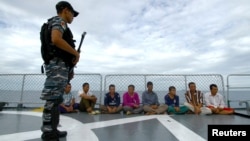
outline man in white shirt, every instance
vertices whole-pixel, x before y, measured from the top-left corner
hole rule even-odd
[[[221,114],[225,115],[232,114],[234,113],[234,109],[226,107],[223,96],[219,93],[218,92],[218,88],[216,84],[211,84],[210,87],[210,92],[207,92],[205,95],[205,105],[209,108],[210,108],[213,114]]]
[[[97,99],[98,98],[94,95],[93,94],[93,93],[89,91],[89,83],[84,83],[82,86],[82,91],[81,89],[78,93],[78,97],[80,97],[81,101],[80,99],[80,103],[79,107],[80,111],[86,111],[90,114],[94,115],[95,114],[99,114],[100,112],[98,110],[94,111],[95,106]]]

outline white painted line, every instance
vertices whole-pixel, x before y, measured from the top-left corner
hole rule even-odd
[[[99,141],[97,137],[94,133],[90,128],[86,128],[84,124],[72,118],[66,116],[60,115],[60,125],[62,126],[57,129],[60,130],[66,130],[68,133],[66,140],[73,141],[79,141],[83,139],[89,141]],[[0,140],[3,141],[20,141],[34,139],[40,138],[42,133],[41,130],[35,130],[37,131],[32,131],[17,133],[12,134],[0,135]],[[42,121],[42,113],[40,112],[33,112],[15,111],[3,111],[0,113],[13,114],[18,114],[34,116],[41,117],[41,121]],[[39,125],[40,123],[40,122],[38,123]]]
[[[110,120],[106,121],[102,121],[90,123],[85,124],[86,127],[91,129],[100,128],[107,127],[111,126],[124,124],[129,123],[141,121],[146,120],[157,118],[154,116],[137,116],[139,117],[134,117],[119,119]]]
[[[180,123],[172,118],[168,115],[151,115],[147,116],[141,116],[128,118],[111,120],[107,121],[103,121],[85,124],[86,127],[91,129],[100,128],[117,125],[135,122],[152,119],[157,119],[161,122],[163,126],[167,128],[178,140],[183,141],[190,141],[188,140],[197,141],[206,141],[206,140],[197,134]]]
[[[66,116],[60,115],[60,125],[62,126],[57,129],[61,130],[65,130],[68,132],[67,139],[68,140],[78,141],[83,139],[87,141],[99,141],[98,138],[91,129],[102,128],[117,125],[141,121],[152,119],[158,119],[162,124],[164,126],[179,140],[182,141],[192,140],[193,141],[205,141],[205,139],[200,136],[180,123],[175,120],[168,115],[158,115],[140,116],[127,118],[117,119],[106,121],[102,121],[84,124],[81,122],[72,118]],[[18,133],[4,135],[0,135],[0,140],[3,141],[8,141],[12,140],[19,141],[34,139],[40,138],[42,132],[39,130],[35,130],[37,131],[33,131]],[[12,111],[3,111],[0,113],[13,114],[20,114],[34,116],[42,117],[42,113],[40,112],[34,112]]]
[[[23,132],[10,134],[0,135],[0,140],[3,141],[21,141],[34,139],[42,137],[41,136],[41,130],[35,130],[37,131],[33,131]]]
[[[161,125],[164,125],[178,140],[183,141],[206,141],[206,140],[194,132],[183,125],[172,118],[170,117],[162,116],[160,116],[156,118],[163,124]]]

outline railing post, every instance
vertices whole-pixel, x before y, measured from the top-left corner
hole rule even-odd
[[[229,76],[231,75],[228,75],[227,78],[227,86],[226,84],[227,90],[227,102],[229,108],[230,106],[229,93]]]
[[[17,106],[18,110],[19,109],[23,108],[23,96],[24,90],[25,76],[26,76],[24,73],[22,82],[21,95],[20,100]]]
[[[187,91],[187,77],[188,76],[184,75],[184,78],[185,82],[184,80],[185,86],[185,91]]]
[[[101,105],[102,101],[103,90],[102,85],[103,87],[103,78],[101,74],[100,75],[101,79],[100,88],[100,101],[99,106]],[[100,108],[101,107],[99,107],[99,108]]]

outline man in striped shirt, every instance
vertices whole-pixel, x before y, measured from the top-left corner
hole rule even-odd
[[[194,113],[198,115],[199,114],[210,114],[212,113],[210,109],[206,107],[203,107],[203,93],[201,91],[197,90],[196,89],[196,84],[193,82],[191,82],[187,85],[189,86],[189,90],[185,93],[186,102],[184,102],[184,105],[188,107],[190,111],[191,110]]]

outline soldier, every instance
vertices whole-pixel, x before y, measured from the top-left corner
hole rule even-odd
[[[70,63],[75,65],[79,60],[80,55],[74,48],[74,44],[71,44],[74,42],[72,34],[70,30],[67,25],[71,23],[74,17],[76,17],[79,13],[73,9],[70,3],[65,1],[61,1],[56,4],[57,16],[52,17],[48,20],[49,34],[42,38],[46,38],[49,40],[51,49],[54,49],[50,52],[44,52],[50,55],[47,60],[43,58],[45,63],[44,67],[46,72],[47,77],[45,81],[43,91],[42,89],[41,99],[46,101],[44,107],[43,115],[42,117],[43,121],[41,129],[42,133],[41,139],[45,140],[59,140],[60,137],[67,137],[67,131],[58,131],[57,127],[59,123],[59,106],[63,100],[63,96],[64,88],[68,81],[69,71],[69,67]],[[74,58],[73,60],[68,56],[73,56]],[[42,45],[44,45],[42,39]]]

